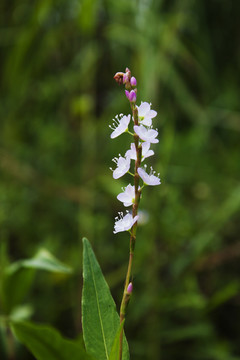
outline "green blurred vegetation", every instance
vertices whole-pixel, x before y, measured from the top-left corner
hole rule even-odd
[[[38,322],[51,323],[66,336],[75,337],[81,330],[80,298],[82,283],[81,267],[82,257],[81,239],[84,235],[90,240],[118,305],[121,297],[128,255],[128,234],[113,235],[113,222],[117,212],[123,209],[115,197],[129,180],[125,177],[114,182],[109,166],[114,155],[125,152],[129,138],[126,133],[112,142],[108,125],[117,113],[129,114],[129,107],[123,91],[113,80],[113,75],[128,66],[138,81],[138,101],[149,101],[158,113],[156,122],[160,141],[154,148],[156,156],[149,161],[161,173],[162,185],[157,188],[146,188],[140,207],[149,214],[149,222],[138,230],[138,235],[134,268],[134,295],[129,307],[126,329],[132,359],[145,360],[240,360],[240,264],[239,214],[240,210],[240,116],[239,94],[240,68],[239,26],[240,2],[236,0],[57,0],[2,0],[0,4],[0,92],[0,221],[1,269],[4,262],[31,258],[42,246],[74,269],[73,276],[39,273],[22,304],[30,304],[33,309],[32,319]],[[21,349],[22,359],[32,358]]]

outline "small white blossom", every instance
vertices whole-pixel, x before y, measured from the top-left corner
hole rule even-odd
[[[124,191],[118,195],[117,198],[120,201],[124,203],[122,204],[126,207],[130,206],[134,203],[135,199],[135,186],[134,186],[130,184],[128,186],[122,189]],[[140,187],[139,188],[140,190]]]
[[[118,195],[117,198],[119,201],[123,202],[124,206],[129,207],[127,206],[131,206],[134,202],[135,198],[135,186],[129,184],[127,187],[123,188],[123,192]]]
[[[134,128],[135,133],[139,136],[139,138],[150,143],[158,143],[159,141],[159,140],[155,138],[158,136],[158,131],[151,128],[146,128],[142,125],[139,126],[135,125]]]
[[[145,167],[145,170],[139,167],[138,170],[137,169],[139,175],[142,179],[145,184],[148,185],[153,186],[161,184],[161,183],[159,176],[161,174],[158,174],[158,176],[154,176],[155,172],[151,166],[150,168],[150,172],[148,175],[146,171],[146,166],[143,167]]]
[[[113,178],[116,179],[120,178],[121,177],[126,173],[129,171],[130,167],[130,158],[128,157],[122,157],[119,153],[119,158],[115,157],[112,161],[116,163],[117,164],[117,168],[113,171]],[[110,168],[111,170],[113,169],[111,168]]]
[[[146,126],[151,126],[152,124],[152,118],[156,117],[157,113],[156,111],[152,110],[151,109],[151,104],[150,104],[146,102],[141,102],[141,105],[138,107],[137,105],[138,111],[139,123]]]
[[[138,215],[137,214],[134,218],[131,216],[133,215],[128,212],[127,213],[124,217],[123,214],[124,213],[119,213],[118,212],[119,216],[115,218],[114,230],[113,233],[115,234],[119,232],[126,231],[130,230],[134,224],[138,219]]]
[[[144,161],[144,159],[153,155],[154,155],[154,151],[149,149],[151,144],[150,142],[143,142],[142,145],[142,157],[141,161]],[[130,158],[130,159],[135,160],[137,160],[137,156],[135,144],[133,143],[131,143],[131,149],[126,152],[125,156],[131,157]]]
[[[116,115],[115,119],[113,119],[113,122],[112,127],[110,124],[109,126],[113,131],[110,136],[112,139],[117,137],[123,133],[128,130],[128,127],[131,117],[130,115],[126,116],[122,114],[118,115],[120,116]]]

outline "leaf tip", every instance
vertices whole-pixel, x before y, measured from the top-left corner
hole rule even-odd
[[[82,240],[83,245],[87,245],[89,242],[87,238],[83,237]]]

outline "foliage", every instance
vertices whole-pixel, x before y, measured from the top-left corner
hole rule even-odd
[[[20,322],[21,323],[15,322],[11,325],[14,333],[21,342],[27,346],[38,360],[42,360],[46,359],[51,360],[66,360],[70,359],[83,360],[89,360],[91,359],[86,353],[80,343],[76,341],[72,341],[62,338],[59,333],[55,330],[49,327],[36,325],[30,323]]]
[[[110,143],[108,125],[117,112],[128,113],[128,105],[112,78],[113,74],[127,66],[133,70],[140,85],[139,98],[152,102],[158,113],[159,144],[156,148],[158,161],[152,165],[160,170],[162,183],[157,193],[149,193],[141,201],[147,223],[138,232],[136,248],[134,290],[125,326],[132,359],[217,360],[240,360],[239,331],[239,254],[240,173],[239,110],[239,17],[240,5],[237,1],[177,0],[119,0],[58,0],[12,1],[2,0],[0,6],[1,95],[0,116],[0,271],[1,290],[6,267],[23,259],[29,259],[43,247],[74,269],[73,276],[61,273],[41,272],[23,266],[14,276],[18,289],[12,288],[9,302],[2,300],[6,292],[1,292],[0,359],[4,358],[11,341],[4,325],[6,314],[42,323],[48,323],[59,329],[64,336],[75,338],[80,332],[81,250],[79,242],[85,235],[93,245],[115,300],[119,306],[127,260],[128,244],[123,235],[112,238],[113,220],[119,205],[115,199],[120,185],[126,185],[123,181],[113,182],[109,168],[112,158],[121,147],[125,150],[123,138]],[[31,354],[15,343],[18,359],[31,359]]]
[[[83,277],[84,281],[82,298],[83,330],[83,336],[87,352],[97,359],[102,360],[110,359],[110,354],[116,352],[111,348],[115,347],[115,337],[118,338],[119,316],[116,310],[116,306],[112,297],[108,286],[104,278],[98,263],[96,259],[90,244],[85,237],[83,240]],[[129,353],[127,343],[125,338],[125,347],[123,351],[123,360],[129,360]]]

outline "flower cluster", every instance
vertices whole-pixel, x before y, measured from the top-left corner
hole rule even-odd
[[[122,202],[125,207],[133,206],[132,214],[127,211],[126,216],[119,212],[119,216],[115,218],[114,233],[125,231],[131,231],[133,225],[137,223],[138,219],[137,211],[142,189],[146,185],[154,186],[161,184],[159,174],[155,175],[155,171],[150,166],[150,173],[147,172],[147,165],[141,168],[141,163],[147,158],[154,155],[154,151],[150,148],[151,144],[155,144],[160,141],[157,139],[158,133],[157,129],[153,129],[152,120],[157,116],[157,112],[151,109],[151,104],[145,102],[141,102],[140,106],[136,106],[137,94],[137,79],[131,75],[130,71],[127,67],[125,73],[119,72],[115,74],[114,79],[120,84],[124,84],[126,97],[129,100],[132,111],[132,115],[125,115],[121,114],[116,116],[113,120],[113,124],[109,126],[112,131],[110,138],[115,138],[126,132],[133,136],[133,141],[130,145],[130,149],[126,151],[124,156],[119,155],[113,159],[117,167],[113,170],[113,178],[117,179],[128,173],[134,176],[134,185],[128,184],[116,198]],[[129,171],[131,166],[131,160],[135,161],[134,174]],[[139,183],[139,178],[142,178],[142,187]],[[129,127],[132,123],[132,132],[129,131]]]

